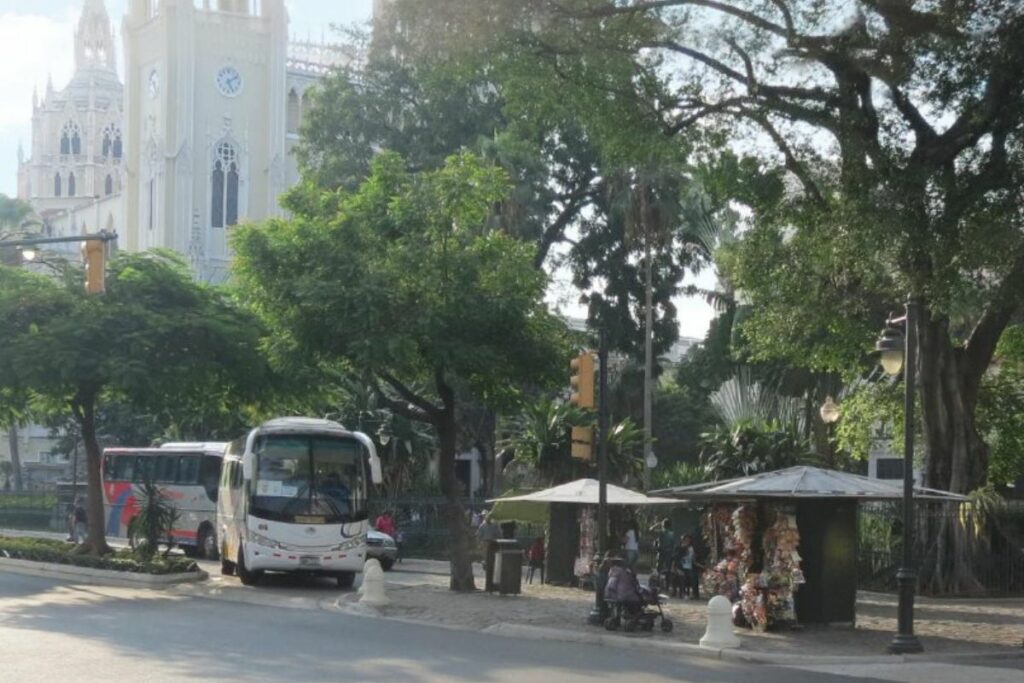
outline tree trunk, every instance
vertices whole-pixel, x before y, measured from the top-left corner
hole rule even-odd
[[[965,494],[985,485],[988,460],[988,448],[978,432],[975,416],[980,379],[988,364],[981,368],[969,367],[962,349],[954,347],[950,338],[947,319],[942,318],[924,318],[919,328],[921,413],[925,447],[925,486]],[[970,558],[973,550],[959,520],[949,513],[927,518],[919,526],[924,533],[919,535],[924,546],[921,574],[922,589],[932,593],[971,592],[981,587],[971,567]]]
[[[927,486],[962,493],[967,493],[985,484],[988,464],[988,447],[978,432],[975,418],[978,396],[977,385],[987,366],[980,369],[965,367],[962,349],[955,349],[950,339],[947,320],[941,319],[922,323],[920,331],[920,380],[923,426],[927,451],[925,477]]]
[[[22,472],[18,440],[18,428],[16,424],[11,424],[8,431],[9,446],[13,478],[14,491],[19,492],[23,490]]]
[[[88,489],[87,502],[87,538],[78,551],[87,554],[102,555],[111,553],[105,537],[105,517],[100,467],[101,463],[101,452],[96,435],[95,420],[95,398],[91,396],[77,400],[73,405],[73,412],[78,423],[86,453],[86,468]]]
[[[436,372],[436,385],[444,407],[434,415],[434,421],[439,440],[439,458],[440,484],[445,501],[444,512],[449,534],[450,589],[457,591],[475,591],[471,551],[472,538],[466,512],[459,498],[459,488],[455,470],[455,461],[457,446],[457,424],[454,393],[443,377],[443,371]]]

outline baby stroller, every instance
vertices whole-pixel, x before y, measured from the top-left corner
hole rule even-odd
[[[633,571],[621,566],[613,566],[610,570],[604,596],[609,616],[605,619],[604,626],[609,631],[617,630],[622,625],[624,632],[652,631],[656,620],[660,622],[660,629],[665,633],[672,632],[674,623],[663,614],[662,605],[667,598],[658,592],[659,584],[656,575],[651,577],[651,581],[648,587],[642,587]]]

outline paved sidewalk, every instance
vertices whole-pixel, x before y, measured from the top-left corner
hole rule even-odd
[[[462,595],[447,590],[447,577],[425,561],[417,561],[386,575],[392,605],[381,610],[383,616],[479,630],[507,624],[560,629],[577,633],[604,634],[603,629],[589,626],[585,620],[593,603],[593,593],[576,589],[526,583],[520,596],[489,595],[481,591]],[[1024,657],[1024,599],[917,599],[915,628],[930,658],[937,654],[1006,657]],[[858,595],[857,627],[810,627],[797,631],[786,630],[760,633],[738,628],[745,651],[767,654],[828,657],[882,656],[896,629],[896,596],[864,592]],[[671,599],[665,610],[676,626],[671,634],[654,633],[622,638],[645,638],[653,641],[696,644],[703,634],[706,622],[706,602]],[[358,596],[343,596],[341,604],[354,602]]]

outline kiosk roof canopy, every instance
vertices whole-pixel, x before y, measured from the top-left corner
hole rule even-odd
[[[760,498],[839,498],[863,500],[892,500],[901,499],[903,494],[902,480],[880,480],[849,473],[806,466],[799,466],[730,480],[664,489],[652,492],[657,495],[697,501],[714,500],[748,500]],[[915,486],[914,497],[921,499],[955,501],[967,501],[966,497],[958,494]]]

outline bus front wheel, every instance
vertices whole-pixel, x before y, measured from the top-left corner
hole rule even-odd
[[[208,526],[203,525],[200,529],[197,536],[197,543],[196,547],[200,557],[210,560],[216,560],[219,556],[216,537],[212,529]]]
[[[341,572],[337,574],[336,580],[339,588],[346,589],[350,589],[353,587],[356,575],[355,572]]]
[[[246,567],[244,559],[244,552],[240,547],[238,555],[238,559],[236,563],[235,570],[242,584],[248,586],[252,586],[257,584],[264,573],[260,570],[250,570]]]

